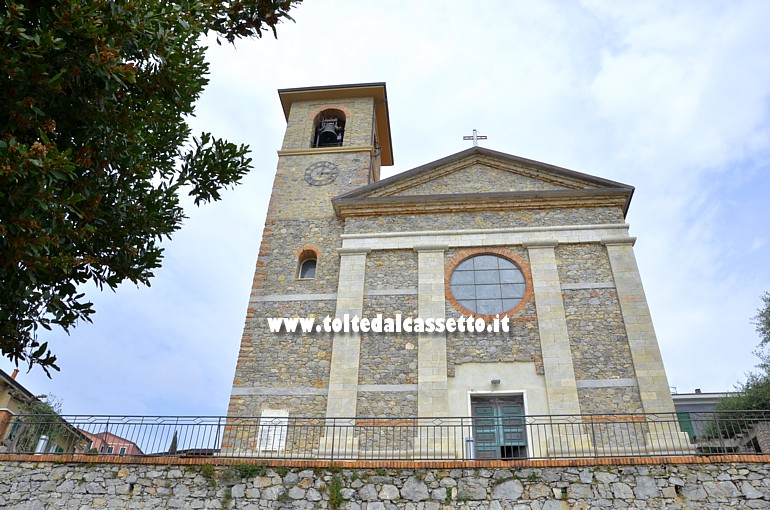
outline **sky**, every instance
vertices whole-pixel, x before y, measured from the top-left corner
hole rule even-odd
[[[65,414],[158,415],[225,415],[259,243],[285,124],[276,90],[285,88],[386,81],[395,164],[383,176],[399,173],[468,148],[463,138],[477,128],[484,147],[629,184],[636,188],[627,218],[656,331],[670,384],[679,392],[731,390],[758,361],[752,353],[759,341],[751,321],[770,286],[770,104],[770,33],[770,2],[733,0],[657,1],[412,1],[308,0],[292,12],[296,22],[280,25],[278,37],[219,45],[209,40],[210,83],[190,122],[195,132],[207,131],[252,148],[253,168],[240,187],[224,192],[222,201],[198,208],[186,199],[187,221],[165,248],[165,258],[150,287],[122,284],[116,292],[87,290],[97,310],[93,324],[81,324],[69,336],[58,332],[43,337],[58,356],[60,371],[49,380],[40,369],[22,370],[17,379],[34,393],[58,396]],[[3,358],[0,368],[10,373],[14,366]]]

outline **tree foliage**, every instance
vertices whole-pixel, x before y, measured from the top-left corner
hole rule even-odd
[[[204,132],[193,136],[187,122],[207,82],[208,68],[200,38],[211,33],[231,43],[240,37],[259,37],[289,16],[288,11],[302,0],[245,0],[240,2],[215,0],[33,0],[20,2],[5,0],[0,7],[0,281],[0,352],[16,364],[21,362],[57,370],[56,357],[38,335],[40,328],[60,327],[69,332],[80,320],[90,321],[94,310],[81,289],[87,282],[114,290],[123,281],[148,284],[163,255],[159,243],[178,229],[184,216],[178,199],[185,191],[199,204],[220,199],[220,190],[237,184],[249,168],[248,150]]]
[[[757,367],[760,371],[754,372],[749,372],[746,377],[746,381],[738,384],[737,391],[734,395],[720,400],[717,406],[717,410],[724,411],[753,410],[770,410],[770,354],[764,349],[770,345],[770,293],[767,292],[761,297],[765,306],[757,310],[757,314],[752,320],[760,337],[760,343],[755,353],[761,359]]]
[[[757,315],[753,318],[752,322],[755,326],[757,332],[760,336],[760,348],[766,347],[770,346],[770,292],[765,292],[761,298],[765,306],[757,310]]]
[[[71,428],[60,416],[62,409],[61,399],[51,394],[38,397],[32,399],[21,393],[11,389],[10,394],[20,403],[20,415],[16,419],[10,435],[6,440],[6,444],[11,447],[12,451],[31,453],[35,451],[41,436],[46,436],[50,442],[54,443],[61,437],[66,437]]]

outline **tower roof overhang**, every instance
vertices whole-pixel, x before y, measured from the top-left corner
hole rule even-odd
[[[392,143],[389,124],[389,115],[385,82],[376,82],[378,83],[350,84],[283,89],[278,90],[284,114],[287,122],[292,103],[302,101],[310,101],[367,97],[374,98],[376,122],[375,126],[381,151],[381,166],[393,166]]]

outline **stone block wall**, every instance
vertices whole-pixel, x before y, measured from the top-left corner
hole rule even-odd
[[[453,377],[457,365],[465,363],[487,363],[524,361],[528,362],[540,361],[542,357],[539,334],[537,326],[537,314],[534,298],[530,297],[524,307],[510,318],[508,333],[500,332],[447,333],[447,349],[448,375]],[[458,319],[465,314],[448,298],[446,304],[446,317]],[[513,253],[525,262],[529,259],[527,252],[521,246],[504,246],[502,251]],[[461,250],[451,249],[445,252],[445,260],[454,260]],[[451,273],[447,267],[447,279],[451,278]]]
[[[384,417],[405,418],[417,416],[417,393],[416,389],[412,391],[389,391],[385,390],[377,391],[365,391],[359,390],[358,397],[357,414],[361,417],[375,417],[379,418]],[[378,428],[385,433],[389,432],[383,427]]]
[[[424,231],[485,229],[504,228],[607,224],[624,223],[623,213],[621,209],[612,207],[576,207],[572,208],[555,208],[535,210],[456,212],[449,214],[430,213],[415,215],[390,215],[371,217],[352,217],[346,219],[345,233],[401,232],[416,231]]]
[[[385,250],[383,251],[373,251],[367,256],[365,282],[365,291],[379,290],[409,289],[417,292],[418,274],[417,253],[413,250]]]
[[[563,296],[575,372],[577,377],[583,379],[634,378],[634,368],[625,332],[623,319],[614,289],[598,289],[564,290]]]
[[[338,237],[341,230],[337,219],[315,219],[274,222],[266,227],[257,263],[252,290],[252,297],[276,294],[307,294],[336,292],[339,272]],[[298,279],[298,258],[303,249],[314,250],[317,255],[317,264],[316,277],[312,279]]]
[[[633,360],[606,247],[597,243],[558,245],[555,250],[575,375],[578,380],[578,394],[581,414],[628,413],[643,411]]]
[[[405,417],[417,415],[417,390],[418,344],[416,335],[404,332],[400,333],[370,332],[361,334],[361,345],[358,381],[359,385],[356,414],[363,417]],[[375,251],[366,256],[365,294],[363,302],[363,316],[372,319],[381,313],[384,318],[394,318],[399,314],[404,318],[415,318],[417,314],[417,253],[411,250]]]
[[[57,510],[147,508],[213,509],[396,510],[585,510],[591,508],[624,509],[632,508],[699,509],[770,509],[770,464],[762,462],[731,462],[715,463],[691,458],[678,463],[625,465],[597,461],[594,466],[585,461],[548,466],[482,467],[471,465],[441,468],[423,468],[405,463],[400,467],[369,467],[354,464],[333,468],[314,467],[296,468],[285,466],[268,467],[251,464],[236,464],[229,466],[187,465],[100,464],[36,462],[0,462],[0,507],[12,510]]]
[[[335,214],[330,200],[340,194],[354,190],[369,183],[370,163],[370,155],[368,151],[325,154],[301,154],[279,159],[268,211],[271,219],[283,219],[288,220],[319,217],[331,217]],[[328,161],[336,165],[339,171],[337,178],[332,183],[322,186],[311,186],[305,180],[305,172],[308,166],[319,161]]]
[[[582,244],[566,244],[555,247],[560,281],[563,284],[575,284],[598,283],[614,284],[609,258],[605,247],[597,243],[586,243]]]
[[[267,317],[315,317],[318,321],[329,315],[334,317],[334,301],[297,301],[258,303],[252,305],[241,348],[236,385],[240,386],[248,384],[263,387],[277,387],[284,386],[291,382],[293,387],[302,386],[325,387],[328,376],[332,345],[332,334],[315,332],[309,333],[288,332],[271,333],[268,328]]]
[[[324,110],[332,108],[338,109],[344,112],[346,116],[346,125],[343,140],[343,147],[352,147],[372,145],[372,126],[374,122],[374,97],[363,97],[359,98],[346,98],[342,100],[336,100],[300,101],[292,103],[282,147],[283,150],[300,149],[311,149],[314,134],[313,123],[317,115]]]
[[[404,332],[383,333],[369,332],[361,334],[361,355],[359,369],[359,384],[410,384],[415,382],[416,374],[417,346],[415,334]],[[378,314],[382,314],[383,318],[393,318],[397,315],[401,315],[402,319],[416,317],[417,297],[416,293],[412,294],[386,295],[382,296],[366,296],[364,300],[363,315],[369,318],[376,318]]]
[[[436,195],[456,193],[459,187],[463,193],[484,193],[510,191],[528,191],[562,189],[563,187],[547,182],[500,169],[491,171],[489,166],[477,163],[457,170],[446,176],[407,189],[396,195]]]

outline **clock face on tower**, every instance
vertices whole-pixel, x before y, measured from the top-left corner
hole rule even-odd
[[[332,183],[336,178],[339,172],[338,168],[333,163],[326,161],[322,161],[311,164],[305,171],[304,176],[307,183],[314,186],[322,186]]]

